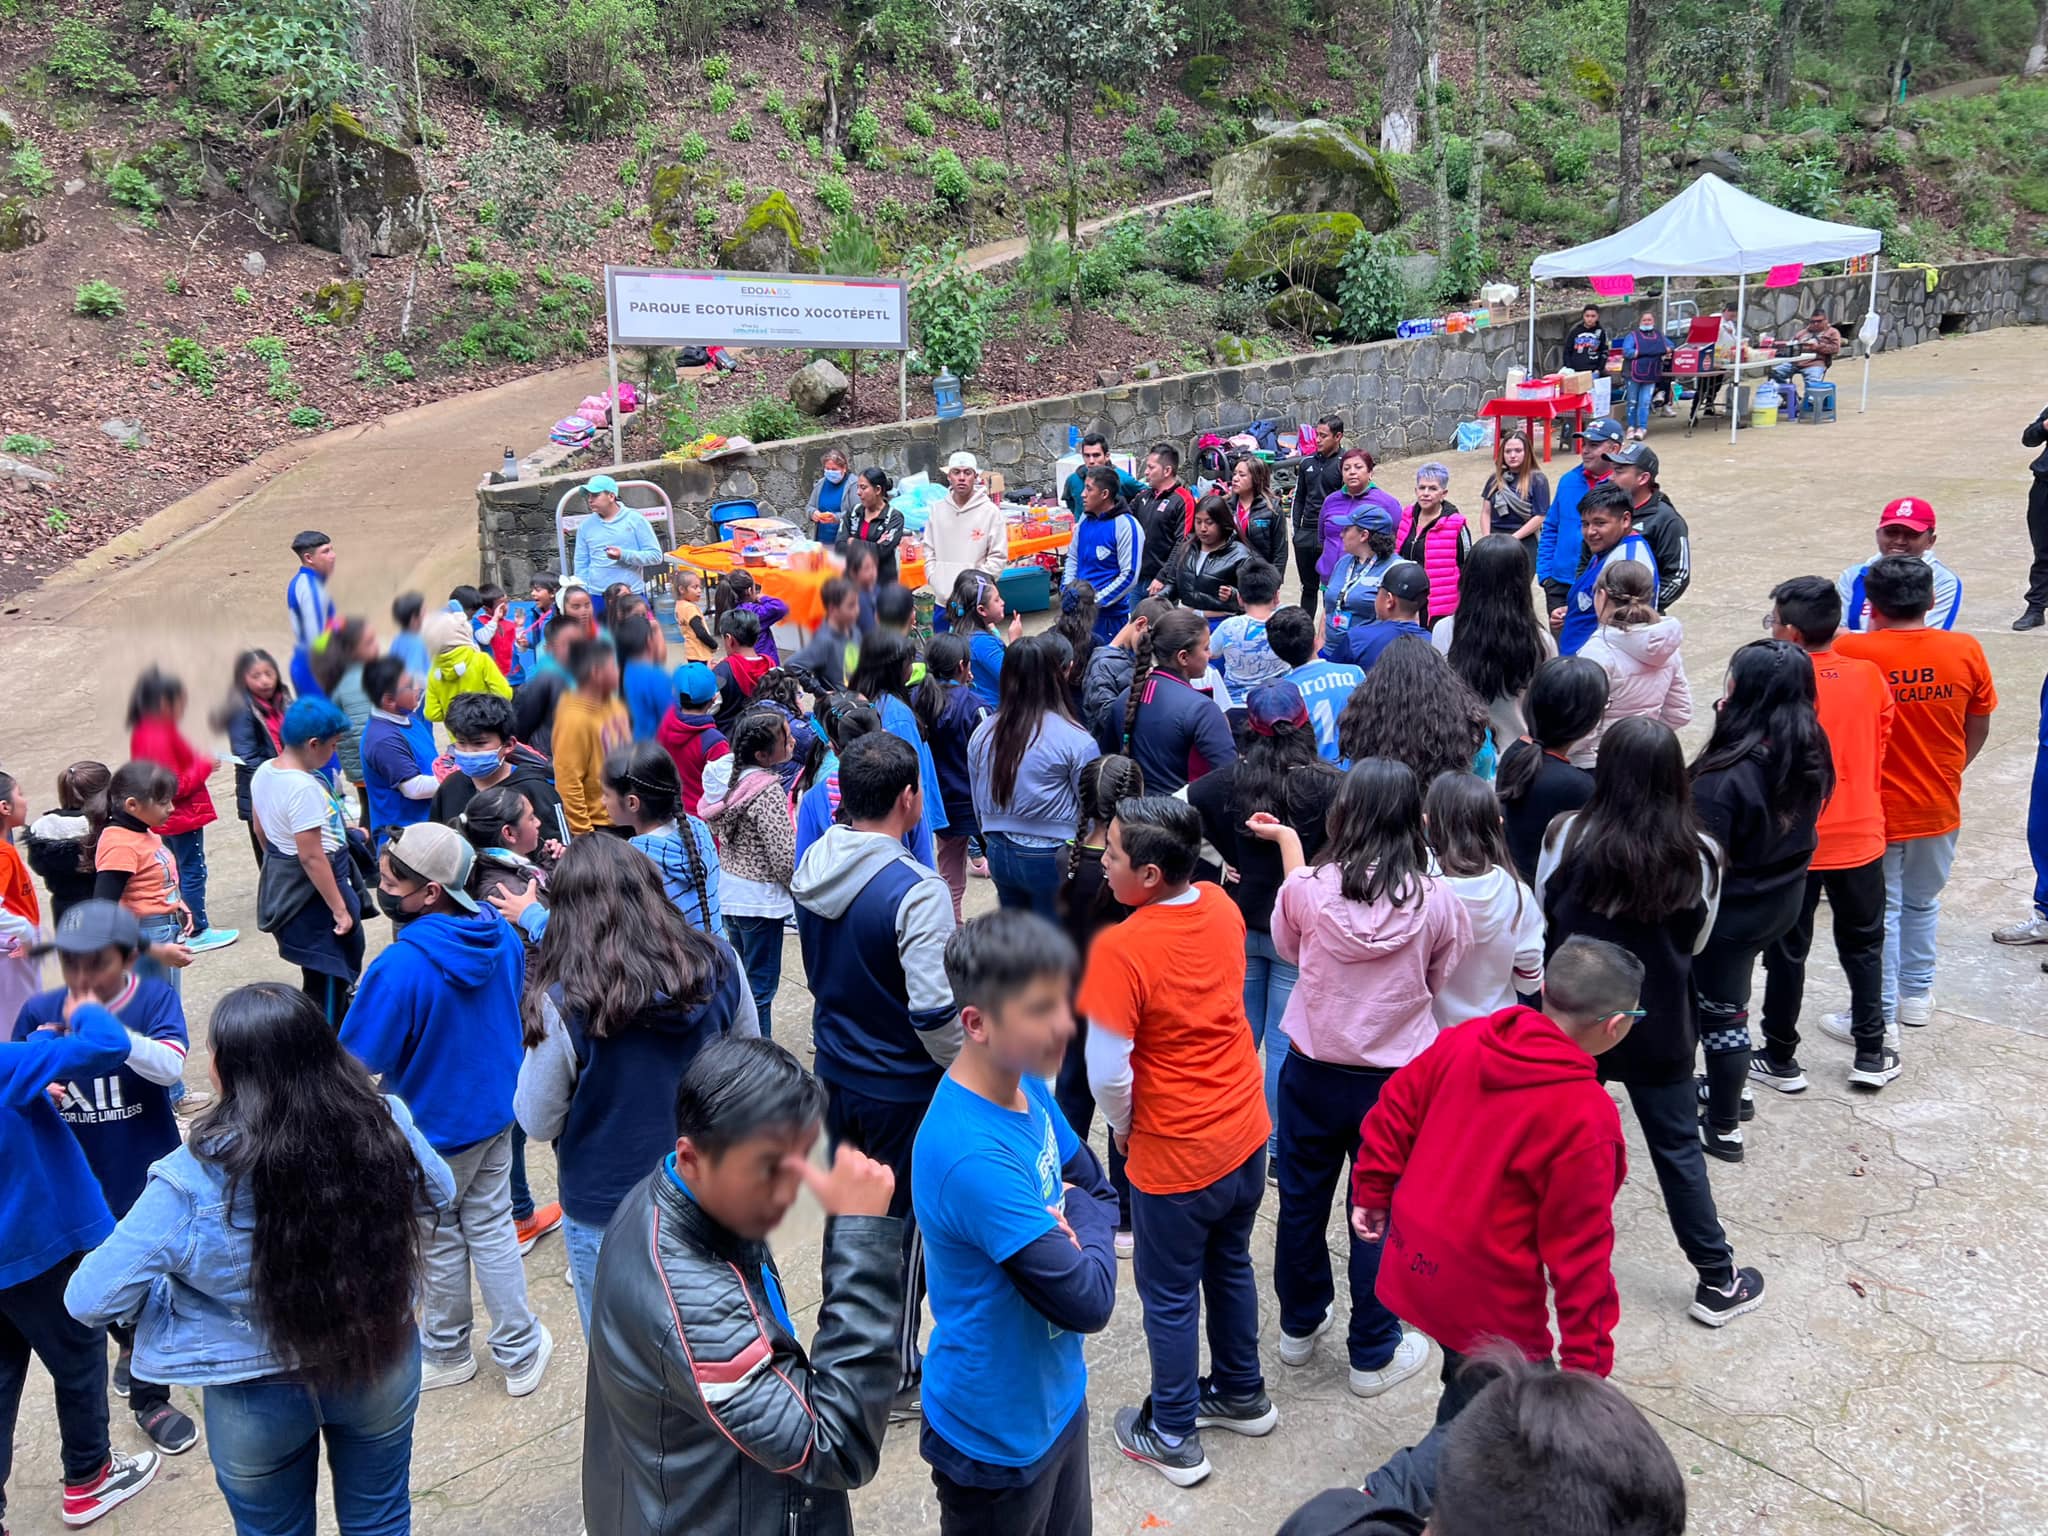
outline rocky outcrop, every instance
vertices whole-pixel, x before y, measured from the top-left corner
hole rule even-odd
[[[1214,162],[1211,173],[1214,207],[1232,216],[1252,221],[1273,214],[1345,212],[1356,216],[1366,228],[1379,233],[1393,226],[1399,216],[1399,195],[1392,177],[1375,153],[1343,128],[1319,118],[1288,126]]]
[[[1305,337],[1325,337],[1337,335],[1341,331],[1342,316],[1336,305],[1308,287],[1291,287],[1267,302],[1265,309],[1266,319],[1276,327],[1293,331]]]
[[[1328,300],[1336,298],[1344,257],[1365,226],[1357,216],[1346,211],[1287,215],[1274,218],[1253,229],[1231,257],[1224,275],[1231,282],[1258,282],[1276,278],[1293,286],[1311,289]]]
[[[282,137],[273,155],[251,180],[251,199],[273,224],[294,228],[305,241],[326,250],[351,256],[386,257],[408,254],[425,243],[422,215],[425,192],[416,163],[403,147],[375,133],[344,107],[329,108]]]
[[[848,376],[829,359],[818,358],[805,365],[793,375],[787,388],[788,396],[797,409],[814,418],[821,418],[836,410],[846,397],[850,387]]]
[[[0,253],[11,253],[39,243],[45,238],[46,231],[42,223],[26,199],[18,197],[0,198]]]
[[[802,225],[791,202],[781,190],[772,189],[748,209],[738,228],[719,245],[716,264],[722,270],[773,273],[816,273],[821,270],[819,249],[804,242]]]

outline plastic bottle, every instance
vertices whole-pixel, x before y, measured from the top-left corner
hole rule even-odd
[[[506,482],[517,482],[520,478],[520,470],[517,457],[512,447],[508,445],[504,450],[501,472],[501,479]]]

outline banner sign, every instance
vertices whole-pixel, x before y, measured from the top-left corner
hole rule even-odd
[[[908,349],[907,285],[902,279],[638,268],[606,266],[609,339],[616,346],[735,345],[772,348],[903,351]]]

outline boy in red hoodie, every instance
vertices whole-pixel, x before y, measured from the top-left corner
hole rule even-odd
[[[673,676],[677,699],[660,722],[655,737],[676,764],[681,790],[681,805],[692,816],[698,815],[700,802],[705,798],[704,777],[709,764],[730,754],[730,745],[711,711],[718,697],[718,683],[709,669],[697,663],[678,668]]]
[[[1518,1005],[1443,1031],[1427,1050],[1391,1077],[1363,1122],[1352,1187],[1352,1227],[1362,1241],[1386,1243],[1375,1293],[1390,1310],[1437,1341],[1445,1354],[1437,1422],[1448,1422],[1471,1396],[1458,1377],[1465,1356],[1490,1339],[1502,1339],[1535,1361],[1553,1355],[1545,1281],[1555,1290],[1563,1366],[1605,1377],[1611,1370],[1619,1298],[1611,1269],[1613,1200],[1627,1172],[1619,1113],[1598,1079],[1595,1058],[1621,1042],[1635,1020],[1644,967],[1632,954],[1606,941],[1575,937],[1561,945],[1546,968],[1542,1013]]]

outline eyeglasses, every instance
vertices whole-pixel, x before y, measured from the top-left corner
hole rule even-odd
[[[1618,1010],[1608,1016],[1612,1018],[1618,1018],[1639,1019],[1647,1016],[1648,1010],[1640,1008],[1628,1010]]]
[[[1774,633],[1778,623],[1778,616],[1774,607],[1761,618],[1761,629],[1768,634]]]

